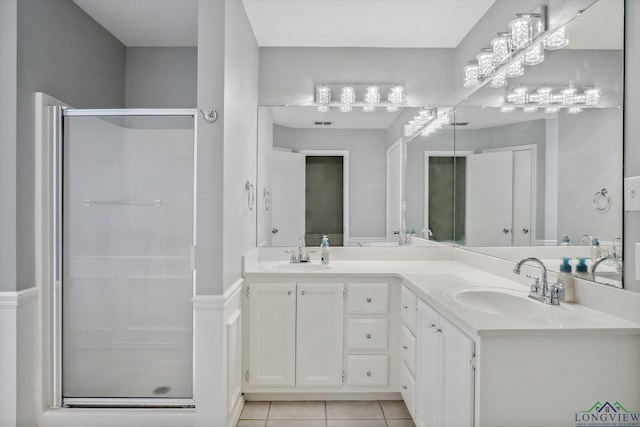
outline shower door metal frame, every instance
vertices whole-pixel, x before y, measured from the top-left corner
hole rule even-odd
[[[192,244],[190,253],[192,277],[192,298],[196,293],[196,268],[195,264],[197,195],[197,127],[199,110],[195,109],[74,109],[53,105],[50,109],[52,126],[51,187],[51,195],[53,259],[51,273],[53,287],[51,306],[52,320],[51,371],[53,375],[52,384],[52,407],[126,407],[130,408],[169,407],[183,408],[188,407],[195,407],[195,399],[157,398],[64,398],[62,394],[62,329],[63,323],[62,310],[63,224],[62,220],[63,198],[63,157],[64,117],[98,117],[102,116],[135,117],[153,117],[172,116],[191,117],[193,121],[193,149]],[[195,381],[195,352],[192,347],[192,397]],[[192,335],[195,330],[195,320],[192,314]],[[192,343],[196,343],[193,335]]]

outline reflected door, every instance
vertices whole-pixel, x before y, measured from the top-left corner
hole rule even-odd
[[[193,399],[192,387],[193,333],[192,304],[194,277],[191,258],[194,234],[194,115],[166,116],[88,115],[88,111],[69,110],[65,113],[62,152],[62,220],[62,397],[64,405],[151,405],[160,400]]]
[[[513,155],[511,151],[502,151],[469,155],[466,164],[466,244],[470,246],[510,246],[511,242],[513,191]]]
[[[304,154],[274,150],[272,160],[273,164],[272,187],[272,246],[297,246],[299,240],[305,233],[305,172],[306,167]]]

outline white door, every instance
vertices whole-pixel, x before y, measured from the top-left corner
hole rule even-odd
[[[441,374],[441,335],[438,330],[440,317],[437,312],[421,301],[418,303],[417,350],[416,397],[416,423],[418,427],[436,427],[441,425]]]
[[[511,151],[498,151],[467,156],[466,167],[466,230],[466,245],[471,246],[511,246],[513,177],[513,155]]]
[[[298,283],[297,336],[296,386],[342,386],[343,358],[343,329],[344,285],[335,283]]]
[[[402,140],[399,140],[390,147],[387,151],[386,174],[386,241],[393,241],[398,238],[392,234],[394,229],[404,229],[403,218],[403,167],[404,157]]]
[[[272,246],[297,246],[301,235],[305,235],[305,154],[274,150],[272,161],[273,166],[272,183]]]
[[[296,282],[285,283],[273,283],[251,284],[249,294],[249,384],[257,386],[295,386],[296,306]]]
[[[533,193],[532,170],[532,150],[529,149],[513,151],[513,246],[529,246],[532,242],[532,197]]]
[[[451,323],[445,319],[441,317],[438,326],[441,331],[442,356],[442,366],[441,370],[443,377],[442,398],[442,425],[448,427],[468,427],[473,426],[474,408],[474,370],[471,364],[474,351],[474,343]]]

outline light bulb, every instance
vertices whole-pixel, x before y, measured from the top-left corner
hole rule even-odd
[[[560,108],[555,106],[546,106],[544,112],[548,114],[558,113],[560,110]]]
[[[551,50],[560,49],[568,45],[569,41],[565,36],[565,27],[563,26],[558,29],[552,33],[545,39],[544,44],[544,49]]]
[[[567,113],[570,114],[577,114],[583,111],[583,109],[579,107],[571,107],[567,109]]]
[[[535,106],[527,106],[523,107],[523,112],[526,113],[532,113],[537,112],[537,107]]]
[[[591,106],[596,105],[599,103],[600,99],[600,90],[595,88],[591,88],[586,90],[585,90],[584,94],[586,97],[585,104]]]
[[[345,113],[350,112],[352,111],[352,107],[349,105],[340,105],[339,110],[340,112]]]
[[[403,103],[404,99],[404,88],[401,86],[397,85],[393,87],[390,90],[388,97],[388,101],[394,104],[399,104]]]
[[[523,59],[520,57],[509,65],[507,66],[506,75],[508,78],[512,78],[519,77],[523,75],[524,75]]]
[[[491,74],[495,71],[495,67],[493,54],[491,49],[483,49],[476,57],[478,64],[478,68],[480,76],[483,77],[487,76]]]
[[[325,86],[318,86],[316,92],[316,102],[319,104],[329,104],[331,101],[331,90],[329,87]]]
[[[351,104],[355,103],[355,91],[353,87],[350,86],[346,86],[341,88],[341,95],[340,99],[342,104]]]
[[[501,105],[500,112],[503,113],[511,113],[515,111],[517,109],[513,106],[509,105],[503,105],[502,107]]]
[[[463,85],[465,88],[474,87],[479,83],[480,74],[479,65],[475,60],[466,65],[463,70],[464,76]]]
[[[538,95],[538,103],[544,105],[548,105],[551,101],[551,95],[552,89],[548,87],[541,87],[536,91]]]
[[[363,112],[374,112],[375,110],[375,106],[371,105],[366,105],[362,107]]]
[[[562,104],[566,106],[574,105],[575,101],[575,97],[576,89],[574,88],[566,88],[561,91],[562,99]]]
[[[325,113],[329,112],[329,106],[325,105],[318,105],[317,107],[317,111],[320,113]]]
[[[386,107],[386,111],[390,113],[394,113],[399,111],[399,107],[395,105],[389,105]]]
[[[494,38],[490,43],[493,55],[494,64],[499,65],[504,63],[511,59],[511,41],[509,33],[498,33],[498,37]]]
[[[523,63],[527,65],[531,66],[539,64],[544,61],[544,50],[541,43],[538,43],[525,52]]]
[[[365,103],[370,104],[375,104],[379,103],[380,98],[379,89],[377,86],[370,86],[366,88],[366,90],[364,98]]]

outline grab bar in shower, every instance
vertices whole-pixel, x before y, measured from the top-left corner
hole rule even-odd
[[[88,207],[95,205],[134,205],[151,206],[160,207],[162,204],[161,200],[147,201],[112,201],[96,200],[84,199],[82,203],[83,206]]]

